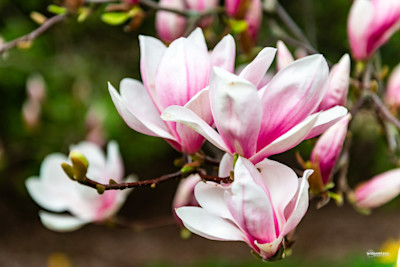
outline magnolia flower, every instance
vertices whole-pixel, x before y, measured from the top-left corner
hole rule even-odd
[[[246,13],[244,12],[240,12],[241,8],[242,10],[246,5],[249,0],[226,0],[225,2],[225,6],[226,12],[227,14],[233,17],[235,17],[237,16],[239,12],[242,13]],[[247,9],[246,7],[245,9]]]
[[[296,174],[288,167],[278,162],[266,159],[254,166],[249,160],[239,157],[234,168],[234,182],[229,186],[224,186],[213,183],[198,183],[195,188],[195,196],[201,207],[183,207],[176,210],[177,214],[189,231],[211,240],[228,241],[244,241],[265,260],[274,256],[281,244],[285,235],[294,229],[303,217],[308,207],[308,184],[307,179],[313,170],[306,170],[303,177],[298,179]]]
[[[311,162],[318,165],[321,173],[322,179],[323,184],[326,185],[330,180],[332,173],[334,167],[341,152],[344,141],[347,133],[347,129],[350,118],[350,115],[348,114],[335,124],[326,131],[318,140],[312,152],[311,157]]]
[[[194,174],[180,181],[172,203],[173,212],[176,217],[177,221],[182,227],[183,225],[180,219],[176,216],[175,209],[185,206],[198,206],[198,203],[194,195],[194,190],[197,183],[201,181],[201,179],[199,175],[198,174]]]
[[[378,207],[388,202],[397,196],[400,192],[400,169],[394,169],[381,174],[374,177],[370,180],[357,186],[354,193],[354,199],[355,203],[358,207],[365,208],[373,208]]]
[[[162,116],[164,120],[183,123],[201,134],[215,146],[232,155],[236,153],[256,163],[271,155],[280,153],[288,150],[299,144],[302,140],[314,137],[322,133],[347,113],[345,107],[337,107],[318,113],[314,113],[325,93],[328,76],[328,67],[324,58],[320,55],[309,56],[294,62],[277,73],[268,84],[257,91],[257,87],[274,57],[276,49],[270,48],[264,48],[252,62],[237,76],[219,68],[214,68],[210,81],[210,101],[212,113],[218,133],[203,120],[188,108],[177,106],[171,106],[164,110]]]
[[[163,138],[177,150],[189,154],[196,152],[202,145],[204,138],[186,126],[169,122],[164,122],[160,117],[161,112],[170,105],[184,106],[199,116],[208,124],[212,124],[213,120],[209,106],[208,87],[212,66],[218,66],[233,72],[235,56],[235,44],[232,36],[228,35],[221,40],[209,55],[202,32],[199,27],[187,38],[180,38],[172,43],[168,48],[158,40],[152,37],[140,36],[141,58],[141,74],[144,85],[138,81],[131,79],[123,79],[120,85],[120,95],[110,83],[109,90],[113,101],[118,111],[129,127],[144,134]]]
[[[283,68],[290,64],[294,61],[294,59],[291,53],[287,47],[283,42],[279,40],[277,43],[277,71],[278,71]]]
[[[387,42],[390,38],[400,27],[400,1],[396,0],[356,0],[352,5],[348,19],[348,24],[347,29],[351,48],[354,58],[361,60],[367,59],[382,45]]]
[[[68,211],[72,215],[52,213],[41,211],[39,213],[40,218],[44,226],[52,230],[62,232],[75,230],[89,223],[102,221],[114,215],[119,209],[124,202],[130,190],[117,191],[115,190],[105,191],[101,196],[92,188],[87,187],[70,180],[61,167],[61,163],[68,162],[68,157],[62,154],[55,153],[47,156],[42,163],[39,177],[31,177],[27,179],[26,184],[28,192],[35,202],[43,208],[53,212],[63,212]],[[101,183],[108,183],[110,177],[117,182],[122,182],[123,174],[123,166],[121,158],[119,154],[118,145],[114,142],[110,142],[107,149],[108,153],[107,158],[97,145],[89,142],[82,142],[77,145],[71,146],[71,151],[76,150],[80,151],[88,159],[89,163],[87,176]]]
[[[155,24],[158,35],[164,42],[169,43],[183,35],[185,28],[186,21],[185,17],[175,14],[171,12],[163,11],[159,11],[156,15]],[[171,8],[176,9],[182,11],[186,8],[183,0],[160,0],[160,6],[167,8]]]
[[[385,96],[385,103],[390,107],[400,107],[400,64],[395,67],[395,68],[392,72],[389,78],[387,86],[387,90]]]
[[[350,58],[348,54],[342,56],[339,62],[332,67],[329,75],[328,86],[327,91],[319,107],[319,110],[326,110],[333,107],[337,105],[345,106],[347,103],[347,98],[350,76]]]
[[[218,6],[218,1],[216,0],[187,0],[185,1],[187,5],[189,10],[193,10],[198,12],[202,12],[210,10],[212,10]],[[213,21],[213,19],[210,15],[209,17],[202,19],[200,23],[201,27],[208,27]]]

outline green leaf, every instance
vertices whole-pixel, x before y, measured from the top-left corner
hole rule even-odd
[[[244,32],[247,29],[248,25],[246,21],[244,20],[240,20],[230,19],[229,21],[229,25],[233,32],[237,34]]]
[[[108,12],[110,13],[105,13],[101,16],[101,20],[106,23],[110,25],[118,25],[122,24],[128,20],[131,16],[127,13],[119,12]]]
[[[65,14],[67,11],[68,10],[64,7],[59,6],[55,5],[49,5],[47,9],[48,9],[49,12],[56,14]]]

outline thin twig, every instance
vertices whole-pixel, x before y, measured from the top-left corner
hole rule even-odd
[[[206,181],[210,181],[218,183],[231,183],[233,180],[229,177],[219,177],[207,175],[202,172],[202,171],[194,169],[192,172],[185,172],[179,171],[171,174],[167,174],[154,179],[140,181],[128,183],[119,183],[103,184],[86,177],[83,181],[76,181],[80,183],[80,184],[85,185],[98,190],[122,190],[130,188],[147,187],[154,187],[157,185],[172,179],[182,178],[195,173],[199,174],[202,180]]]
[[[290,16],[278,1],[276,1],[275,11],[276,13],[282,21],[296,37],[297,39],[306,44],[310,46],[311,46],[311,44],[307,37],[306,37],[302,31]]]
[[[371,94],[370,96],[375,106],[381,114],[385,119],[393,124],[399,129],[400,129],[400,122],[397,118],[393,116],[387,108],[382,102],[380,98],[375,94]]]
[[[28,34],[8,42],[4,43],[0,45],[0,54],[1,54],[8,50],[17,46],[21,43],[24,42],[28,42],[32,41],[47,30],[52,26],[57,23],[62,21],[66,18],[67,14],[61,14],[52,17],[48,19],[39,27],[35,30]]]
[[[220,161],[213,158],[209,156],[205,156],[204,158],[204,162],[210,165],[218,167],[220,165]]]
[[[144,6],[145,6],[157,11],[165,11],[169,12],[174,13],[181,16],[188,17],[192,16],[197,12],[191,11],[189,12],[171,8],[165,7],[162,6],[155,2],[151,0],[142,0],[138,1]]]

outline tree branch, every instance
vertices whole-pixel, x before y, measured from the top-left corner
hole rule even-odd
[[[28,34],[8,42],[4,43],[0,45],[0,54],[1,54],[8,50],[17,46],[21,43],[24,42],[28,42],[32,41],[51,27],[55,24],[62,21],[66,18],[67,14],[61,14],[52,17],[48,19],[39,27],[35,30]]]

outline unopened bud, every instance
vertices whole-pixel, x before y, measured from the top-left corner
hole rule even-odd
[[[109,183],[110,185],[113,184],[117,184],[117,182],[115,180],[111,179],[109,179]]]
[[[99,184],[97,184],[96,187],[98,194],[100,194],[100,195],[104,193],[105,189],[105,187],[103,185]]]
[[[71,159],[73,167],[74,173],[74,178],[79,181],[84,181],[86,177],[86,175],[88,168],[89,164],[88,161],[84,155],[80,152],[76,150],[70,152],[69,157]]]
[[[67,175],[70,179],[75,180],[74,175],[74,170],[72,166],[65,162],[64,161],[61,165],[61,166],[63,170]]]

